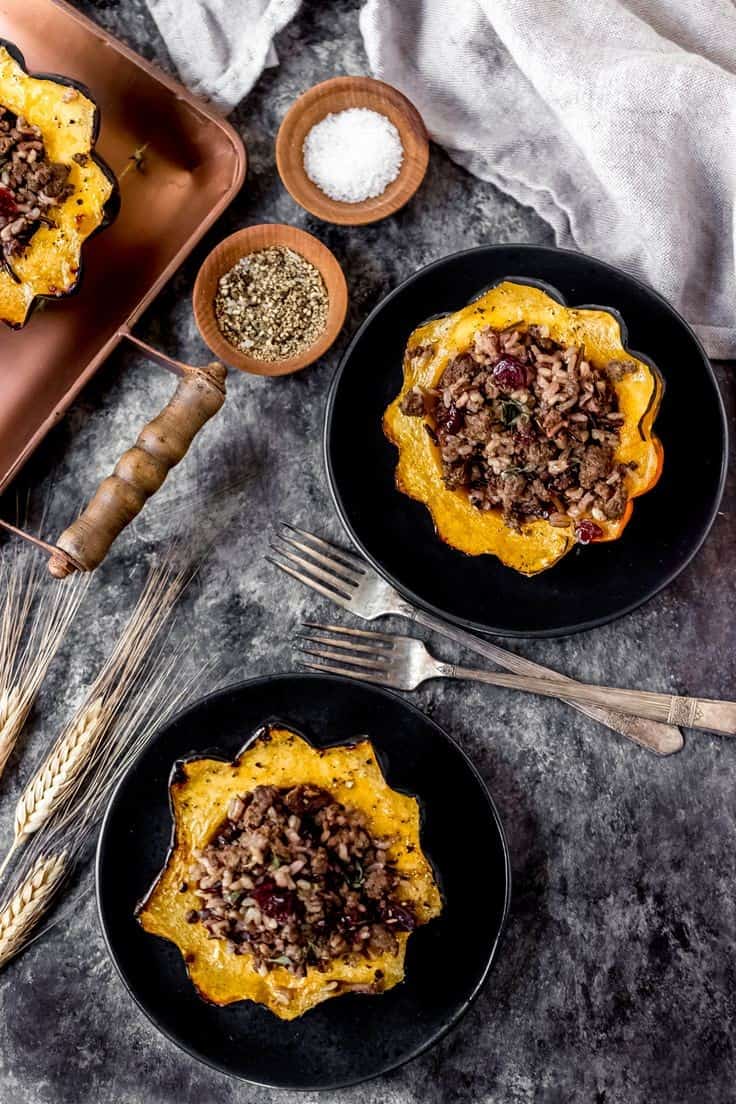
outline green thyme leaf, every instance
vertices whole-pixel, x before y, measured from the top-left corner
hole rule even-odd
[[[504,426],[509,427],[521,416],[528,413],[522,405],[511,399],[501,399],[501,418]]]

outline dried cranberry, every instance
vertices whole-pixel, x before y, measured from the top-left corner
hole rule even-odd
[[[603,537],[603,530],[591,520],[587,519],[583,519],[575,526],[575,534],[577,542],[581,544],[586,545]]]
[[[404,931],[411,932],[416,928],[417,924],[416,919],[411,911],[407,908],[395,902],[388,901],[382,906],[381,911],[383,923],[388,927],[395,931]]]
[[[446,434],[451,435],[457,434],[464,424],[464,415],[462,411],[458,409],[453,401],[448,408],[443,406],[438,412],[436,419],[439,426]]]
[[[518,429],[513,432],[512,437],[514,444],[518,447],[527,448],[534,440],[534,434],[527,429]]]
[[[296,905],[295,895],[292,891],[278,887],[272,882],[265,882],[260,886],[254,889],[252,895],[261,911],[268,916],[281,922],[285,921],[294,914]]]
[[[0,217],[12,218],[18,212],[17,203],[12,193],[8,188],[0,186]]]
[[[523,389],[527,386],[528,380],[527,368],[518,360],[511,356],[504,356],[497,361],[492,370],[493,381],[500,390],[510,392]]]

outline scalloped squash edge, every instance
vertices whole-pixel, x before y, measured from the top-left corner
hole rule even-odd
[[[253,969],[251,955],[233,955],[222,940],[210,939],[203,925],[187,923],[186,914],[198,905],[198,897],[187,885],[194,850],[205,846],[219,830],[230,798],[264,784],[285,787],[308,784],[326,788],[338,802],[361,809],[373,834],[393,840],[387,855],[402,876],[402,900],[410,903],[420,925],[439,915],[443,903],[431,866],[422,851],[420,837],[420,809],[416,798],[393,790],[386,781],[369,740],[320,750],[290,728],[268,725],[249,741],[232,762],[214,758],[194,757],[176,762],[169,783],[170,802],[174,824],[172,842],[163,870],[136,911],[139,922],[146,931],[174,942],[183,956],[188,975],[202,998],[219,1006],[246,999],[264,1005],[280,1019],[292,1020],[324,1001],[348,992],[381,993],[403,981],[405,952],[410,933],[397,933],[398,951],[368,958],[356,954],[334,960],[325,971],[309,968],[304,978],[297,978],[281,965],[262,977]]]
[[[620,538],[633,512],[633,500],[654,487],[662,471],[663,447],[653,431],[665,384],[655,366],[628,351],[617,315],[603,308],[571,308],[535,285],[504,280],[459,311],[420,326],[409,337],[404,358],[402,389],[384,413],[383,432],[397,448],[396,487],[403,493],[428,506],[438,536],[449,545],[471,556],[490,554],[522,574],[532,576],[555,565],[577,543],[569,530],[554,527],[544,518],[524,523],[519,533],[506,526],[499,510],[481,511],[471,505],[465,490],[447,490],[442,480],[439,450],[426,432],[423,419],[404,415],[400,408],[404,396],[414,387],[434,388],[451,359],[470,348],[477,331],[489,326],[500,330],[512,325],[547,325],[551,338],[563,345],[583,345],[586,358],[602,368],[611,360],[625,360],[634,368],[614,383],[620,411],[625,415],[615,456],[616,462],[636,461],[637,469],[626,476],[628,503],[622,518],[596,523],[603,532],[602,542]],[[432,355],[425,358],[411,356],[420,345],[432,347]]]

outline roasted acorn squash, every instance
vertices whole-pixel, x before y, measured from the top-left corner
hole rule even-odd
[[[292,1020],[324,1000],[352,991],[382,992],[402,981],[408,932],[397,932],[398,952],[369,957],[354,955],[333,960],[325,971],[310,967],[301,979],[280,965],[262,977],[254,970],[250,955],[233,955],[221,940],[210,939],[201,923],[187,923],[186,914],[198,904],[197,896],[187,885],[194,850],[202,848],[219,832],[230,799],[265,784],[281,787],[309,784],[327,789],[336,800],[362,810],[372,833],[393,840],[388,856],[402,876],[403,898],[410,903],[418,923],[425,923],[441,912],[441,898],[431,868],[421,849],[418,800],[388,787],[370,741],[318,750],[292,730],[269,726],[256,735],[232,762],[211,758],[194,758],[176,763],[170,781],[170,799],[174,824],[172,843],[165,867],[137,911],[140,924],[148,932],[170,939],[180,949],[191,981],[204,999],[219,1006],[246,999],[263,1004],[282,1019]]]
[[[492,554],[518,572],[532,576],[554,565],[576,545],[571,530],[555,527],[542,518],[524,522],[519,533],[506,525],[499,510],[481,511],[470,503],[466,490],[448,490],[442,481],[438,447],[425,430],[424,419],[402,414],[401,401],[416,386],[429,390],[437,384],[450,359],[469,349],[478,330],[489,326],[500,330],[510,326],[547,325],[551,338],[561,344],[583,346],[586,359],[601,367],[614,360],[626,361],[632,369],[614,383],[620,411],[624,416],[615,460],[622,463],[633,461],[638,465],[626,478],[628,504],[621,518],[596,523],[603,542],[619,539],[632,514],[633,500],[653,487],[662,471],[663,448],[652,430],[663,392],[663,382],[657,368],[626,350],[621,322],[614,312],[601,308],[569,308],[550,287],[504,280],[460,310],[422,325],[410,334],[404,358],[402,390],[384,413],[384,433],[399,448],[396,483],[399,490],[429,507],[439,537],[451,546],[469,555]],[[411,356],[420,347],[430,350],[423,357]]]
[[[0,319],[15,329],[24,326],[38,299],[65,297],[77,288],[81,274],[81,250],[85,241],[115,217],[118,199],[117,185],[111,171],[94,152],[99,126],[99,113],[87,89],[66,77],[33,75],[27,72],[23,56],[14,45],[0,40],[0,104],[40,129],[49,160],[69,166],[68,182],[72,190],[62,203],[52,209],[52,225],[42,225],[36,230],[21,255],[13,260],[13,272],[0,270]]]

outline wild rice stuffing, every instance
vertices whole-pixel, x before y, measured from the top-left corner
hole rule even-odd
[[[557,527],[575,526],[576,539],[583,544],[604,536],[598,522],[621,518],[627,505],[626,472],[637,465],[617,463],[614,456],[623,419],[613,383],[635,367],[624,361],[609,362],[604,371],[586,360],[582,347],[566,347],[552,340],[545,326],[513,327],[500,331],[488,327],[477,334],[471,349],[450,361],[433,391],[416,388],[406,395],[400,408],[407,415],[426,418],[425,428],[440,449],[443,479],[447,488],[467,490],[470,502],[480,510],[500,509],[507,525],[518,532],[526,519],[544,518]],[[422,358],[432,355],[432,348],[417,348],[412,355]]]
[[[48,161],[41,131],[0,104],[0,265],[18,283],[19,278],[13,268],[11,258],[21,255],[38,227],[43,224],[55,225],[49,215],[51,209],[62,202],[73,190],[67,182],[70,170],[69,165]]]
[[[231,800],[226,819],[214,841],[196,855],[190,876],[202,907],[187,914],[190,923],[203,923],[211,938],[225,940],[233,954],[252,954],[258,974],[264,975],[276,966],[284,966],[297,977],[304,976],[308,965],[322,970],[332,959],[357,952],[368,956],[397,948],[396,932],[413,930],[417,923],[411,908],[396,898],[400,891],[399,875],[386,856],[391,841],[371,836],[361,811],[339,804],[326,790],[309,785],[286,789],[259,785],[255,790]]]

